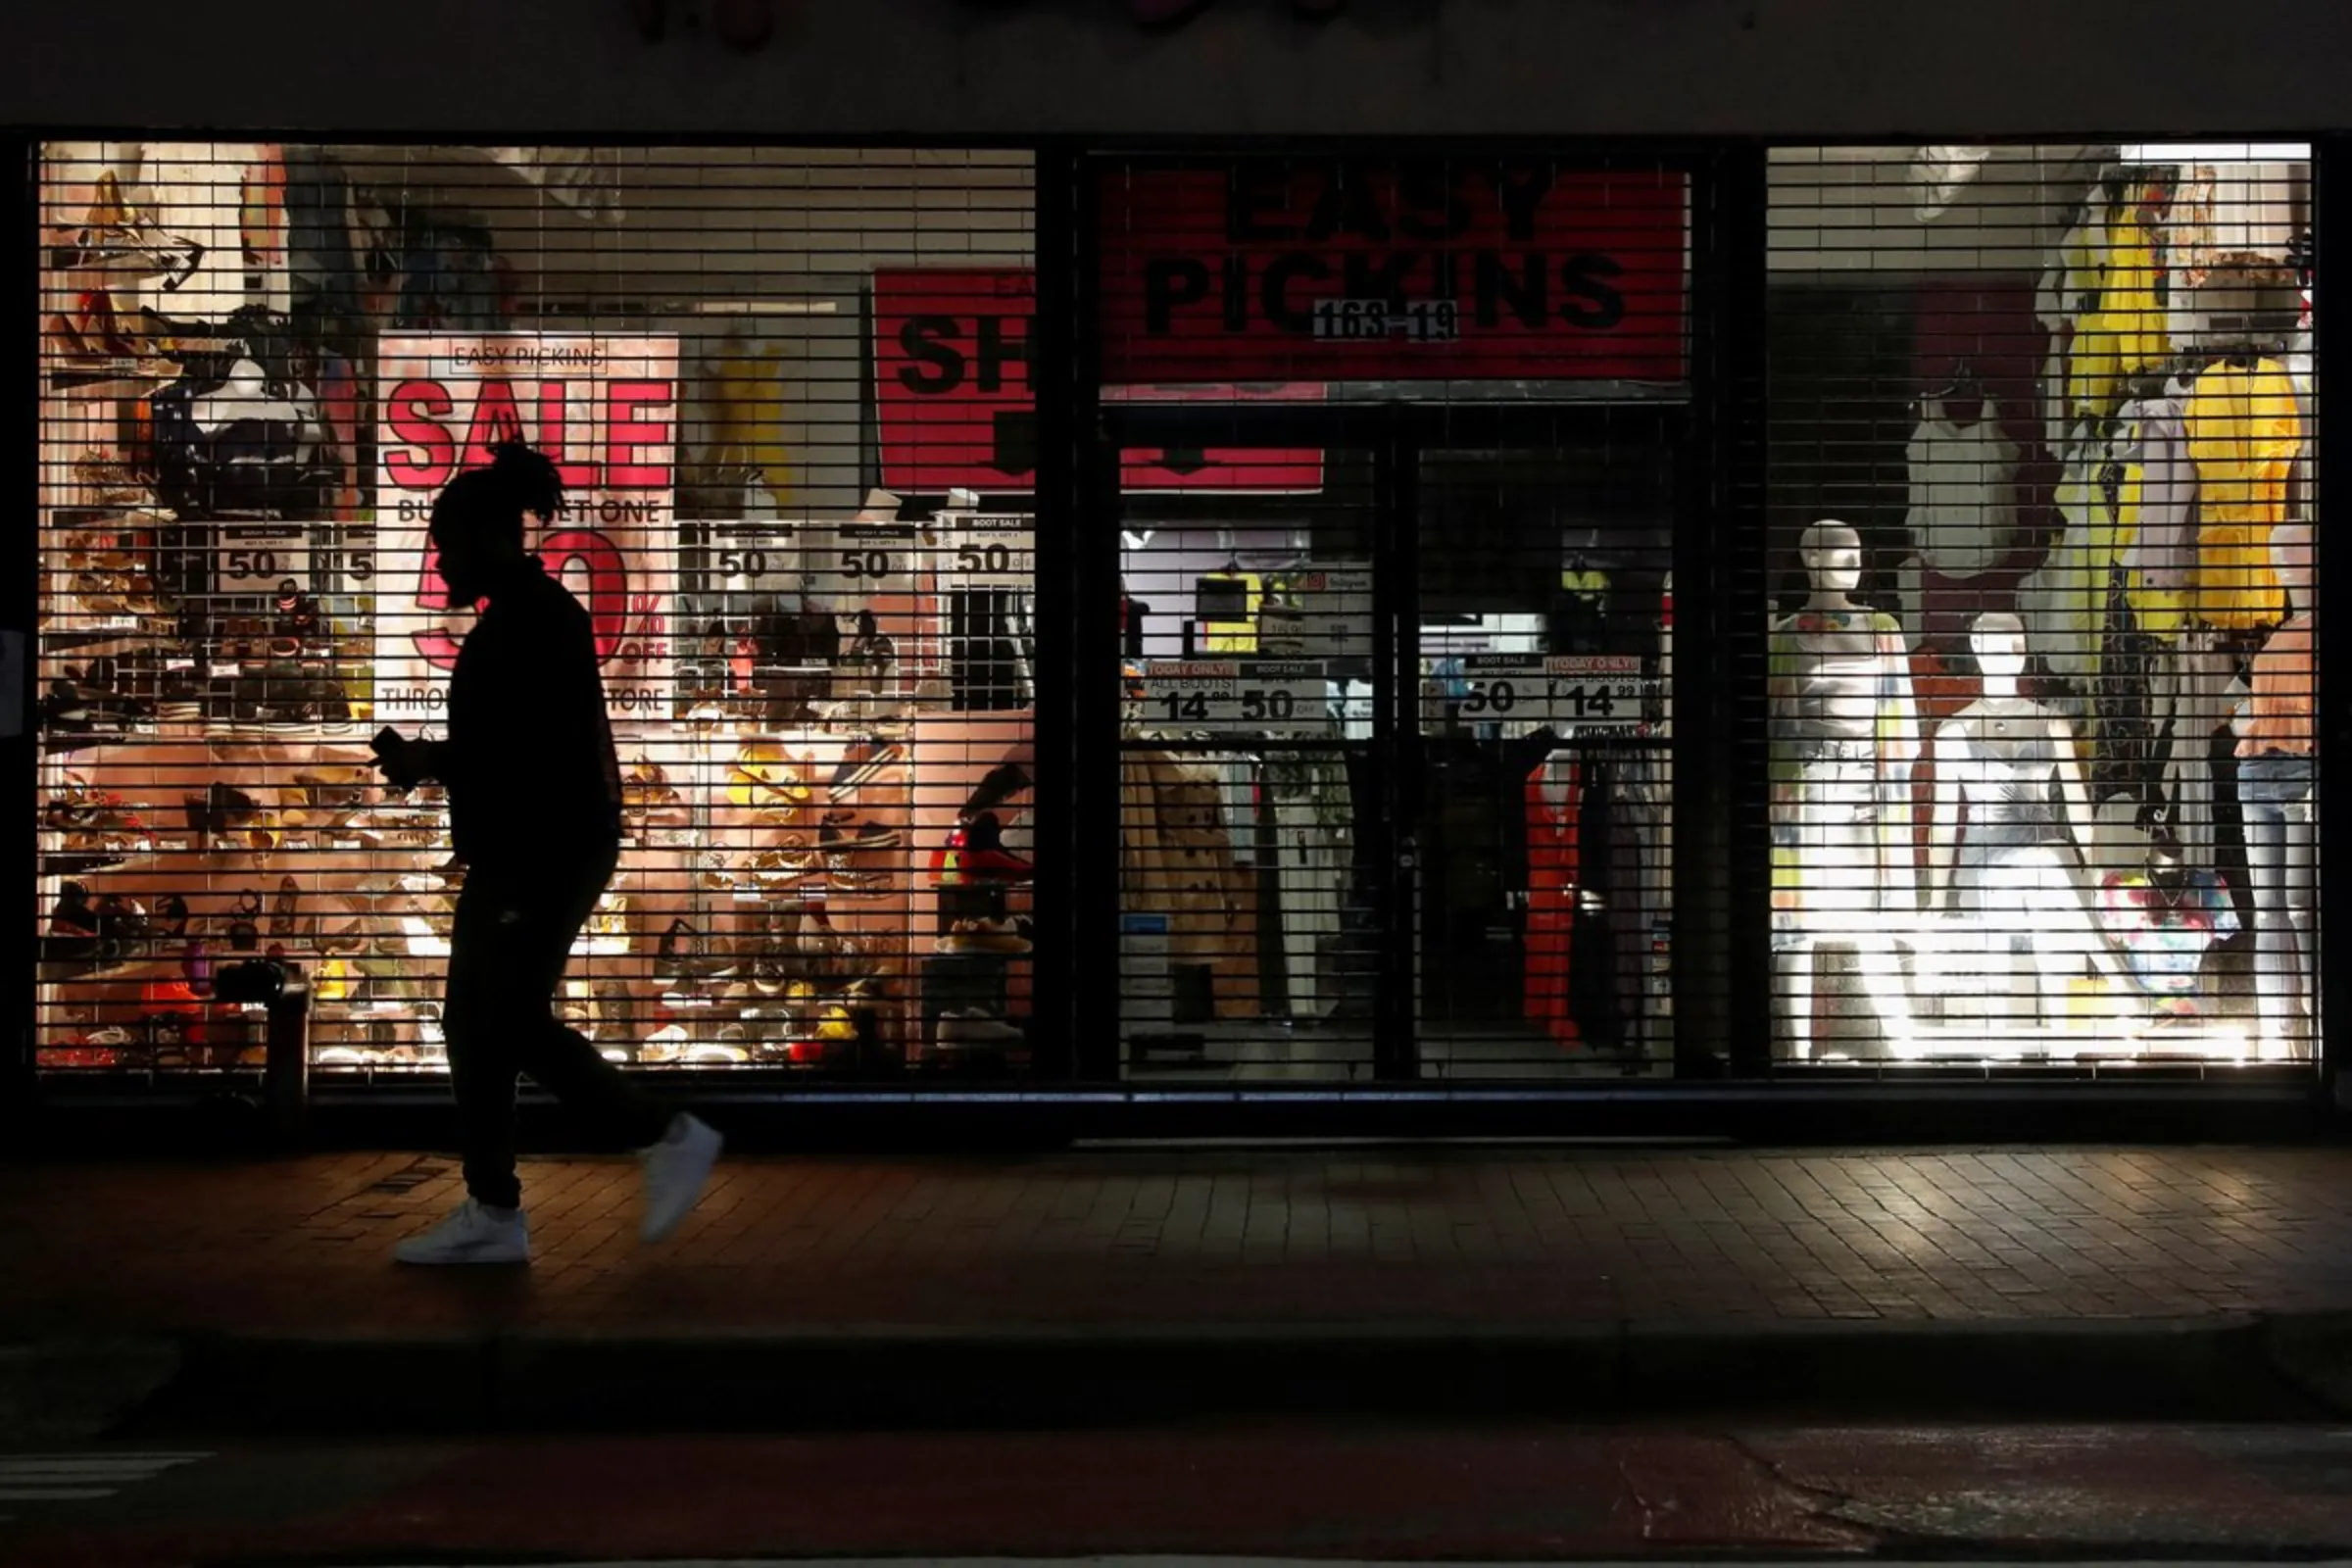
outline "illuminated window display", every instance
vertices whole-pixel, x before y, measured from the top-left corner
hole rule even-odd
[[[868,1079],[1028,1070],[1033,546],[1027,466],[927,469],[957,421],[908,443],[896,417],[871,418],[901,341],[870,343],[874,295],[955,338],[959,262],[1025,268],[1032,211],[1026,157],[847,150],[345,148],[164,141],[50,143],[44,150],[38,1066],[59,1073],[231,1074],[263,1059],[263,1006],[239,993],[261,960],[308,978],[310,1065],[334,1083],[444,1070],[441,1001],[459,861],[439,788],[390,792],[370,765],[376,728],[435,736],[474,607],[445,603],[424,531],[437,492],[507,439],[529,441],[558,463],[567,503],[528,543],[594,621],[626,810],[621,865],[574,950],[558,1005],[605,1056],[637,1067]]]
[[[1899,149],[1790,150],[1773,155],[1773,583],[1771,748],[1778,1061],[1797,1063],[2305,1062],[2316,1058],[2314,690],[2311,551],[2317,397],[2312,359],[2312,170],[2305,148],[2148,146],[1974,149],[1919,200],[1918,167]]]
[[[434,738],[475,608],[444,602],[424,527],[439,489],[515,438],[556,460],[569,503],[529,542],[595,622],[628,836],[556,1005],[611,1060],[763,1096],[779,1085],[927,1082],[1156,1098],[1411,1084],[1469,1102],[1641,1079],[2102,1076],[2159,1063],[2180,1080],[2305,1079],[2319,1058],[2315,182],[2305,149],[2213,145],[1775,148],[1766,156],[1762,314],[1727,330],[1728,282],[1753,282],[1751,188],[1715,154],[1231,150],[318,147],[185,138],[46,143],[40,167],[35,1066],[104,1095],[144,1075],[179,1094],[266,1060],[252,959],[308,980],[309,1064],[338,1089],[437,1073],[457,861],[438,789],[387,792],[368,750],[379,726]],[[1088,181],[1091,227],[1037,240],[1039,168]]]

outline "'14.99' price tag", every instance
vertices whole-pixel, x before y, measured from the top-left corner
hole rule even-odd
[[[1140,725],[1146,729],[1194,731],[1229,728],[1239,710],[1240,665],[1234,661],[1152,661],[1146,666]]]
[[[1641,658],[1631,656],[1555,656],[1544,661],[1550,720],[1555,724],[1636,726],[1645,721],[1647,692]]]

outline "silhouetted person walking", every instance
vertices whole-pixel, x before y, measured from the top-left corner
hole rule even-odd
[[[500,446],[490,466],[459,475],[436,500],[430,530],[453,604],[488,603],[461,649],[449,689],[448,739],[435,742],[379,735],[379,769],[395,789],[435,778],[448,788],[455,852],[466,869],[457,901],[443,1022],[461,1129],[467,1200],[436,1228],[399,1244],[400,1261],[426,1264],[528,1262],[529,1245],[515,1166],[514,1120],[518,1071],[642,1152],[646,1241],[664,1238],[696,1204],[720,1150],[720,1136],[691,1114],[670,1115],[550,1010],[572,946],[614,870],[621,832],[621,786],[589,614],[524,547],[524,513],[552,519],[563,504],[555,465],[526,446]]]

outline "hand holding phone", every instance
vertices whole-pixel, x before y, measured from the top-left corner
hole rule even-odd
[[[404,793],[416,787],[422,780],[424,760],[421,747],[387,725],[372,738],[371,747],[377,759],[376,765],[383,776],[387,787],[395,792]]]

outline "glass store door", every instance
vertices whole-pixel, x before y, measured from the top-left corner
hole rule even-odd
[[[1151,421],[1121,449],[1119,542],[1123,680],[1118,885],[1121,1076],[1132,1082],[1212,1085],[1364,1082],[1412,1074],[1398,965],[1405,947],[1397,901],[1394,583],[1383,575],[1398,531],[1396,446],[1375,418],[1320,420],[1308,436],[1268,435],[1265,424],[1239,414],[1198,421]]]
[[[1119,863],[1122,1074],[1131,1081],[1234,1084],[1390,1080],[1551,1080],[1660,1069],[1671,1060],[1668,744],[1674,466],[1667,414],[1626,410],[1434,423],[1408,410],[1329,410],[1314,417],[1235,411],[1209,421],[1126,416],[1118,523],[1124,674]]]
[[[1412,1020],[1421,1074],[1431,1078],[1543,1080],[1664,1070],[1671,1061],[1671,819],[1668,756],[1674,452],[1656,411],[1593,409],[1544,421],[1513,442],[1419,444],[1411,484],[1413,603],[1405,655],[1415,677],[1412,720],[1399,737],[1404,817],[1411,829]]]

